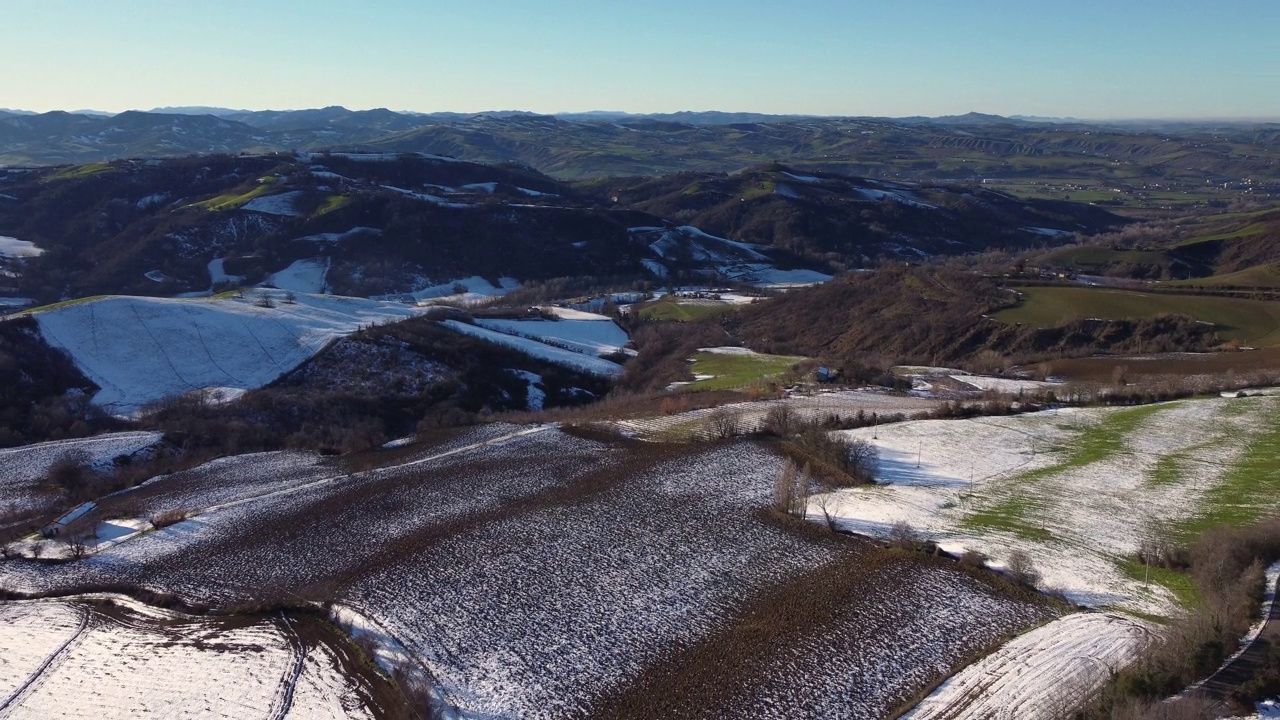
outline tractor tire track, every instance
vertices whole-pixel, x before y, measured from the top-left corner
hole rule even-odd
[[[8,717],[12,709],[20,705],[23,700],[39,687],[47,673],[61,664],[70,653],[87,635],[97,624],[96,615],[84,608],[78,608],[81,614],[80,624],[75,633],[45,659],[43,663],[0,705],[0,717]]]

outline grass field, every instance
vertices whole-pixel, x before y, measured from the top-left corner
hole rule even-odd
[[[1172,261],[1164,251],[1116,250],[1108,247],[1088,246],[1078,246],[1058,249],[1048,253],[1037,260],[1038,263],[1054,267],[1101,267],[1118,263],[1129,263],[1147,265],[1169,265]]]
[[[1227,525],[1232,526],[1244,525],[1259,519],[1266,513],[1273,511],[1280,494],[1280,420],[1273,415],[1267,415],[1262,418],[1266,428],[1245,443],[1246,451],[1230,466],[1222,481],[1207,492],[1198,514],[1177,527],[1176,536],[1183,540],[1193,539],[1209,528]]]
[[[207,200],[195,203],[194,206],[208,210],[215,211],[231,210],[240,207],[270,190],[278,178],[271,176],[258,179],[259,183],[253,188],[247,192],[238,194],[234,193],[223,194]]]
[[[80,178],[110,170],[111,166],[105,162],[98,162],[89,164],[70,167],[59,171],[49,176],[46,180],[49,181]]]
[[[1178,287],[1243,287],[1266,288],[1280,288],[1280,268],[1273,264],[1265,264],[1251,267],[1235,272],[1200,278],[1193,278],[1184,280],[1164,281],[1159,285]]]
[[[1148,618],[1164,617],[1200,601],[1186,575],[1139,566],[1135,556],[1144,542],[1162,538],[1181,545],[1194,541],[1209,528],[1245,525],[1280,509],[1280,397],[1253,396],[1242,398],[1215,397],[1124,408],[1089,408],[997,418],[913,421],[847,432],[878,448],[877,485],[840,491],[834,501],[842,529],[884,538],[901,521],[950,552],[977,551],[1002,564],[1015,549],[1027,553],[1044,578],[1041,587],[1061,589],[1072,601],[1096,608],[1118,609]],[[821,520],[820,507],[811,503],[811,518]]]
[[[1023,301],[1017,306],[996,313],[992,316],[1003,322],[1022,323],[1039,327],[1050,327],[1078,318],[1125,319],[1151,318],[1163,314],[1183,314],[1215,325],[1222,336],[1252,346],[1268,346],[1280,344],[1280,303],[1238,298],[1183,295],[1163,295],[1124,290],[1082,287],[1017,288],[1023,295]]]
[[[657,320],[687,322],[716,318],[726,313],[733,312],[737,306],[723,301],[705,299],[683,300],[670,297],[666,297],[642,306],[639,311],[640,317],[651,320]]]
[[[795,365],[807,359],[801,356],[785,356],[761,354],[729,354],[706,352],[700,352],[695,355],[691,370],[695,375],[713,375],[711,379],[699,380],[683,387],[687,391],[728,390],[748,387],[757,382],[775,379],[785,374]]]
[[[1048,541],[1053,535],[1034,521],[1033,515],[1045,508],[1030,499],[1034,494],[1026,492],[1024,486],[1108,459],[1123,450],[1127,437],[1141,422],[1157,412],[1172,408],[1172,404],[1142,406],[1116,411],[1094,425],[1084,427],[1068,448],[1042,448],[1051,452],[1066,450],[1065,454],[1059,462],[1016,475],[1003,483],[1003,491],[1007,497],[972,512],[961,523],[962,527],[975,530],[1001,530],[1013,533],[1029,540]]]
[[[1174,247],[1185,247],[1202,243],[1237,239],[1263,233],[1270,228],[1266,223],[1259,222],[1251,224],[1237,230],[1194,237],[1178,242]]]
[[[342,208],[350,204],[353,198],[345,195],[329,195],[315,212],[316,217]]]

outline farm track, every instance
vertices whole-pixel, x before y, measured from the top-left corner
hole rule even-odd
[[[1265,624],[1258,636],[1251,640],[1245,649],[1202,683],[1196,691],[1216,702],[1218,708],[1225,708],[1227,699],[1232,691],[1250,680],[1267,665],[1268,655],[1272,647],[1280,645],[1280,603],[1273,599],[1270,605]],[[1280,578],[1271,589],[1274,598],[1274,593],[1280,592]]]
[[[0,718],[8,717],[12,708],[16,707],[39,686],[50,670],[58,666],[98,623],[96,614],[86,608],[77,608],[81,615],[80,623],[74,635],[69,638],[44,661],[19,688],[14,691],[0,706]]]
[[[293,703],[293,699],[299,679],[303,672],[307,655],[309,650],[306,644],[295,630],[287,615],[281,612],[279,625],[294,655],[294,661],[288,676],[282,679],[281,693],[273,703],[271,715],[272,720],[285,720],[289,713]]]
[[[215,359],[201,330],[198,322],[193,321],[190,323],[196,338],[199,342],[209,363],[218,369],[232,383],[243,384],[240,378],[235,377]],[[188,318],[192,317],[192,308],[183,305],[183,309]]]

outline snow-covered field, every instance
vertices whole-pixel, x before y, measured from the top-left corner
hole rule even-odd
[[[34,314],[43,336],[52,345],[67,351],[81,371],[102,389],[94,396],[94,403],[118,413],[131,413],[146,403],[172,395],[213,388],[252,389],[266,384],[305,361],[334,339],[350,333],[362,326],[408,318],[417,312],[406,305],[351,298],[300,294],[291,305],[277,297],[273,308],[256,307],[254,297],[198,300],[127,297],[114,297],[78,303]]]
[[[1055,720],[1064,717],[1091,693],[1105,683],[1113,672],[1128,665],[1151,640],[1152,628],[1146,623],[1118,614],[1077,613],[1056,620],[1019,637],[952,677],[909,713],[903,716],[903,720],[988,720],[995,718],[1026,720]]]
[[[1169,532],[1197,517],[1207,494],[1222,481],[1232,462],[1243,456],[1255,436],[1266,429],[1280,402],[1272,398],[1221,399],[1213,398],[1130,408],[1101,408],[1052,411],[1009,417],[917,421],[849,431],[847,435],[871,442],[879,449],[878,485],[841,491],[835,496],[842,528],[873,536],[884,536],[901,520],[951,551],[978,550],[1000,565],[1015,550],[1027,551],[1042,575],[1042,586],[1063,591],[1071,600],[1096,608],[1117,608],[1164,615],[1175,610],[1174,598],[1164,586],[1129,575],[1122,565],[1145,538]]]
[[[428,284],[412,292],[375,297],[374,299],[407,302],[416,302],[421,305],[444,304],[453,304],[470,305],[503,295],[519,286],[519,282],[512,278],[499,278],[499,285],[496,286],[478,275],[440,283]]]
[[[316,294],[323,293],[326,289],[326,279],[331,261],[326,258],[312,258],[294,261],[287,268],[271,275],[264,284],[283,290],[298,293],[309,293]]]
[[[152,609],[116,597],[124,606],[102,607],[71,600],[29,601],[0,604],[0,697],[5,698],[0,713],[7,718],[88,717],[101,718],[131,718],[151,715],[174,718],[373,717],[353,680],[345,677],[327,646],[301,642],[286,619],[252,621],[203,619]]]
[[[612,377],[622,374],[622,367],[612,361],[555,346],[533,339],[505,333],[453,320],[444,320],[440,324],[453,330],[517,350],[528,355],[553,363],[596,375]],[[582,337],[600,337],[585,332]],[[568,321],[562,321],[558,323],[546,322],[547,325],[558,325]]]
[[[881,417],[900,414],[907,416],[936,409],[941,401],[928,398],[866,390],[849,390],[845,391],[822,392],[807,396],[795,395],[780,399],[742,402],[669,415],[614,421],[615,425],[627,433],[642,437],[705,436],[710,433],[707,423],[713,415],[726,413],[732,415],[741,431],[750,432],[759,429],[771,409],[781,406],[790,408],[797,419],[807,421],[820,420],[832,415],[848,419],[855,418],[861,411],[865,418],[875,414]],[[742,348],[715,348],[700,351],[750,352]]]
[[[145,431],[107,434],[89,438],[45,442],[14,448],[0,449],[0,512],[7,511],[12,505],[12,510],[19,512],[37,509],[54,498],[51,490],[41,487],[42,481],[54,463],[64,458],[72,458],[87,464],[100,473],[110,470],[116,457],[125,456],[131,458],[160,443],[162,433]]]
[[[273,215],[290,216],[299,216],[303,214],[294,207],[295,200],[302,195],[302,191],[289,191],[282,193],[254,198],[244,205],[241,209]]]
[[[550,320],[530,319],[476,319],[476,325],[503,333],[532,339],[571,351],[598,357],[621,352],[629,340],[627,334],[608,317],[573,311],[567,311],[580,316],[569,319]]]

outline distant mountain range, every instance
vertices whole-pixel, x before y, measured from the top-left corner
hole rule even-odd
[[[1280,124],[1183,121],[1091,124],[1066,119],[1014,118],[976,113],[934,118],[837,118],[718,112],[643,114],[598,112],[545,115],[515,111],[472,114],[399,112],[383,109],[353,111],[337,106],[309,110],[249,111],[210,107],[162,108],[109,115],[84,113],[0,111],[0,165],[61,165],[129,158],[333,149],[429,153],[490,164],[517,163],[563,179],[620,175],[657,175],[688,170],[726,173],[773,160],[854,175],[900,180],[973,180],[990,177],[1111,178],[1126,182],[1180,182],[1190,186],[1280,177]]]

